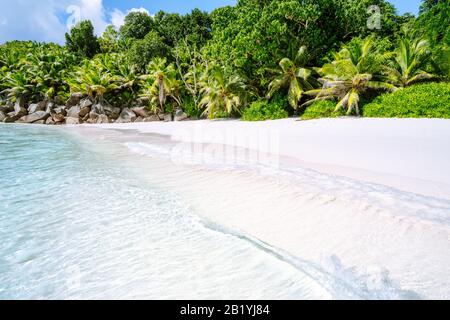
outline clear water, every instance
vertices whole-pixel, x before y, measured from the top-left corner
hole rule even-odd
[[[404,292],[384,278],[378,290],[368,291],[367,285],[350,272],[341,268],[339,260],[333,256],[330,260],[331,268],[325,269],[311,262],[299,259],[248,236],[202,220],[175,194],[141,177],[133,162],[103,151],[104,146],[89,143],[59,128],[13,125],[0,127],[0,299],[271,299],[337,299],[418,298],[414,292]]]
[[[160,299],[169,298],[329,298],[333,296],[312,277],[247,239],[206,227],[173,195],[141,180],[123,165],[87,147],[61,130],[26,126],[0,126],[0,299],[9,299],[148,298]]]

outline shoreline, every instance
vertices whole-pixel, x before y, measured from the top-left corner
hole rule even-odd
[[[257,152],[267,152],[277,157],[285,159],[293,165],[316,170],[321,172],[388,186],[405,191],[441,198],[450,199],[450,151],[443,146],[450,145],[450,120],[434,119],[383,119],[352,118],[348,119],[323,119],[304,122],[288,119],[260,122],[244,122],[237,120],[213,121],[204,120],[161,123],[150,122],[144,123],[87,125],[80,126],[102,129],[131,130],[141,133],[149,133],[167,136],[175,142],[198,144],[213,144],[250,149]],[[267,144],[274,144],[273,150],[267,150]]]
[[[204,127],[207,136],[216,130],[221,131],[228,125],[237,133],[240,125],[257,128],[265,125],[283,127],[281,137],[292,130],[292,119],[262,123],[241,123],[232,121],[176,124],[156,126],[150,124],[86,126],[73,127],[75,133],[93,140],[97,139],[108,146],[112,143],[119,161],[130,166],[143,178],[164,189],[180,196],[183,202],[208,225],[218,226],[264,243],[299,260],[315,264],[339,282],[352,287],[356,291],[383,299],[448,299],[450,295],[450,279],[446,276],[450,257],[448,249],[450,236],[449,216],[450,202],[447,197],[433,195],[433,181],[428,181],[422,186],[425,192],[413,192],[388,185],[409,182],[408,188],[414,187],[418,179],[399,180],[397,176],[374,174],[376,179],[385,183],[367,181],[372,179],[362,170],[363,179],[347,176],[336,171],[328,172],[324,169],[301,167],[302,163],[293,158],[270,171],[270,166],[248,163],[244,165],[226,165],[220,162],[192,163],[175,159],[182,154],[170,152],[180,147],[180,143],[172,138],[188,133],[197,123]],[[322,130],[323,125],[331,126],[337,122],[347,129],[349,122],[367,124],[357,120],[312,121],[306,130]],[[418,128],[411,129],[411,121],[403,121],[403,128],[409,128],[396,136],[395,144],[402,146],[400,138],[411,138],[411,132],[422,133]],[[449,122],[443,122],[436,132],[425,132],[422,144],[434,139],[437,132],[444,138]],[[218,138],[208,144],[203,140],[204,151],[214,152]],[[420,130],[431,125],[436,129],[436,121],[419,121]],[[446,156],[446,150],[442,149],[434,155],[435,162],[441,160],[436,155]],[[386,120],[378,120],[379,125],[386,128]],[[292,171],[285,164],[300,166]],[[286,146],[280,145],[282,156]],[[372,125],[368,132],[377,132]],[[180,126],[185,129],[180,132],[175,128]],[[393,133],[388,130],[383,133],[388,136]],[[352,141],[351,148],[359,142]],[[327,170],[336,170],[332,165]],[[295,141],[295,134],[290,141]]]
[[[323,120],[305,123],[288,119],[261,123],[248,123],[236,121],[205,121],[152,124],[136,124],[45,127],[57,134],[72,135],[72,142],[84,149],[83,153],[97,155],[105,159],[110,159],[112,168],[118,167],[122,175],[137,177],[136,185],[147,185],[170,197],[163,204],[171,208],[180,204],[183,211],[198,218],[207,229],[214,230],[233,238],[243,239],[305,273],[316,270],[311,277],[330,292],[344,293],[336,298],[377,299],[448,299],[450,295],[450,279],[448,275],[450,236],[450,199],[445,197],[445,189],[430,180],[420,186],[423,192],[417,188],[417,177],[411,174],[408,181],[385,173],[399,165],[399,159],[376,145],[383,145],[387,139],[392,142],[387,148],[398,147],[401,157],[409,157],[414,166],[444,163],[449,152],[440,145],[448,140],[449,122],[429,120],[414,121],[345,119]],[[333,153],[346,147],[345,157],[336,157],[331,160],[348,159],[351,166],[356,161],[370,168],[370,161],[361,162],[377,152],[389,160],[376,167],[383,169],[382,173],[372,172],[374,179],[363,170],[356,173],[362,175],[359,179],[353,169],[342,175],[334,161],[328,161],[328,167],[300,160],[302,155],[309,155],[308,160],[317,160],[327,152]],[[433,168],[419,173],[426,177],[441,172],[440,179],[445,185],[447,171]],[[278,127],[277,140],[286,142],[271,147],[263,142]],[[366,153],[359,156],[361,143],[368,140],[375,150],[363,149]],[[139,203],[139,194],[128,194],[132,196],[127,208],[131,208]],[[222,143],[234,144],[231,160],[223,151],[228,149]],[[242,136],[244,131],[249,140],[220,140],[230,136]],[[434,193],[432,186],[443,189],[439,197]],[[279,151],[275,157],[266,156],[266,151]],[[359,132],[357,139],[343,139],[343,135],[352,136]],[[420,157],[423,148],[429,148],[431,153]],[[121,185],[112,185],[113,190],[121,194]],[[259,148],[259,152],[246,152],[249,147]],[[392,184],[407,183],[404,190]],[[324,131],[324,127],[333,128],[332,133]],[[411,173],[410,168],[404,167],[404,172]],[[406,189],[416,187],[416,193]],[[378,179],[375,183],[367,180]]]

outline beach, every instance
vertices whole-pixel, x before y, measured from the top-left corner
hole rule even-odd
[[[378,119],[360,119],[354,118],[301,122],[291,119],[254,123],[235,121],[210,121],[87,126],[76,130],[100,130],[102,138],[120,142],[139,159],[141,175],[181,195],[197,214],[214,226],[226,229],[262,242],[293,257],[294,261],[310,261],[357,292],[366,292],[366,298],[422,298],[447,299],[450,293],[449,261],[450,231],[450,149],[443,147],[450,144],[450,122],[446,120]],[[279,152],[274,156],[267,156],[271,152]],[[237,137],[249,137],[243,140]]]
[[[254,123],[233,120],[64,126],[17,125],[0,127],[0,140],[3,183],[0,194],[1,226],[6,232],[0,235],[3,245],[0,263],[0,298],[63,299],[140,299],[448,299],[450,295],[450,241],[449,152],[450,122],[445,120],[351,119],[304,121],[292,119]]]

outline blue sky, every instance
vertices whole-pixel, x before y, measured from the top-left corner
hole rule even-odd
[[[186,13],[197,7],[203,10],[210,11],[221,6],[235,4],[237,0],[117,0],[0,0],[0,43],[12,40],[25,40],[48,41],[63,43],[65,31],[80,19],[88,19],[92,21],[97,32],[101,34],[107,25],[112,23],[118,27],[123,23],[124,16],[129,12],[135,10],[145,11],[153,14],[161,10],[172,12]],[[411,12],[417,14],[421,0],[391,0],[400,13]]]

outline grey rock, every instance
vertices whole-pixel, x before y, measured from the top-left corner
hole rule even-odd
[[[139,116],[139,117],[133,122],[138,123],[144,122],[144,118]]]
[[[60,113],[56,113],[52,114],[52,120],[56,123],[60,123],[64,122],[65,118],[65,115],[64,115]]]
[[[56,107],[55,103],[53,102],[48,102],[46,105],[45,112],[46,110],[46,112],[51,114]]]
[[[110,121],[107,115],[102,115],[104,114],[100,115],[99,115],[97,120],[96,123],[99,124],[110,123]]]
[[[38,111],[34,113],[26,116],[21,117],[18,121],[18,122],[23,123],[34,123],[41,120],[45,121],[50,115],[44,111]]]
[[[80,106],[76,105],[77,106],[72,106],[67,112],[67,117],[75,118],[80,117],[80,110],[81,112]]]
[[[34,124],[39,124],[44,125],[45,124],[45,120],[39,120],[33,123]]]
[[[96,104],[94,104],[91,108],[91,112],[95,113],[96,114],[104,114],[105,112],[104,106],[102,104],[98,103]]]
[[[22,105],[18,102],[17,101],[14,107],[14,115],[20,118],[21,117],[25,116],[28,113],[26,108],[22,106],[20,106]]]
[[[3,122],[6,117],[6,114],[2,111],[0,111],[0,122]]]
[[[134,122],[136,119],[137,118],[135,113],[128,108],[124,108],[116,121],[116,123],[127,123]]]
[[[52,117],[50,117],[46,120],[45,124],[50,125],[55,125],[55,122]]]
[[[158,122],[162,120],[158,117],[160,116],[154,115],[151,116],[144,119],[144,122]]]
[[[19,118],[18,116],[12,115],[7,115],[3,121],[5,123],[11,123],[16,122]]]
[[[54,114],[59,114],[65,116],[67,115],[67,112],[65,107],[64,106],[60,106],[53,109],[54,110],[50,113],[53,115]]]
[[[85,122],[90,118],[90,114],[88,112],[82,119],[83,122]]]
[[[104,114],[108,116],[109,118],[114,119],[118,119],[121,112],[121,108],[115,107],[109,104],[105,101],[96,104],[91,107],[91,111],[92,111],[97,114]]]
[[[14,111],[14,107],[9,105],[4,105],[0,106],[0,112],[4,112],[2,113],[6,114],[10,112]]]
[[[80,106],[81,109],[91,107],[93,104],[90,99],[86,98],[82,100],[81,99]]]
[[[45,101],[43,101],[38,103],[32,104],[30,104],[28,108],[28,114],[32,114],[38,111],[46,111],[47,102]]]
[[[80,124],[80,120],[79,117],[68,117],[64,120],[66,120],[66,124],[69,125],[76,125]]]
[[[169,122],[173,121],[173,115],[170,113],[168,113],[164,115],[164,122]]]
[[[135,107],[131,109],[136,115],[136,116],[144,118],[148,118],[149,117],[149,113],[146,109],[145,107]]]
[[[121,113],[121,109],[117,107],[114,107],[108,104],[107,103],[104,107],[105,112],[103,113],[106,114],[109,118],[114,119],[118,119]]]
[[[91,107],[89,106],[87,107],[81,107],[80,111],[79,112],[79,117],[84,118],[86,116],[88,116],[91,110]]]
[[[21,107],[21,108],[25,108],[26,106],[26,102],[25,98],[17,98],[14,108],[17,105]]]
[[[92,124],[93,123],[97,123],[98,117],[99,119],[100,114],[96,113],[93,111],[91,111],[89,115],[89,120],[88,118],[87,122]]]
[[[184,112],[181,110],[177,110],[175,116],[174,120],[177,121],[183,121],[187,119],[188,119],[188,115]]]
[[[83,94],[81,93],[75,93],[70,96],[70,97],[66,102],[66,107],[70,108],[71,107],[75,106],[79,104],[81,99],[83,98]]]

